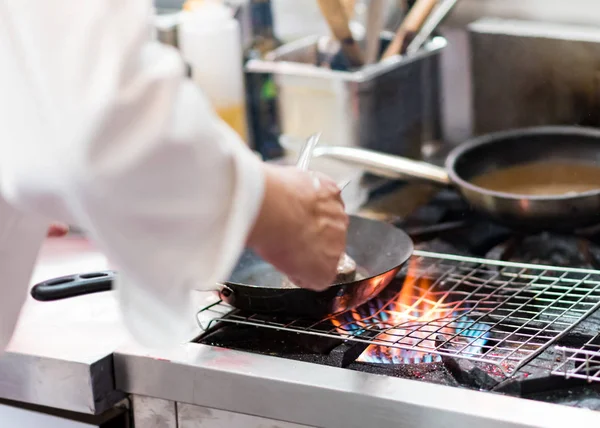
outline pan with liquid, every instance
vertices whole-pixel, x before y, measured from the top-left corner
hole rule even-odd
[[[441,184],[455,186],[473,208],[499,221],[518,228],[537,229],[571,230],[575,228],[600,224],[600,130],[590,128],[562,127],[538,127],[500,132],[476,138],[455,148],[447,157],[444,168],[426,163],[356,148],[321,146],[315,150],[314,156],[330,157],[357,165],[372,173],[394,178],[414,178]]]
[[[600,189],[600,166],[586,164],[582,162],[549,160],[533,162],[500,169],[482,174],[471,180],[472,184],[491,191],[530,196],[562,196],[575,195],[586,192],[594,191]]]

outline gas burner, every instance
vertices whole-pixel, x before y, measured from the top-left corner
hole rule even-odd
[[[490,337],[490,327],[486,324],[473,321],[463,314],[469,313],[471,308],[466,307],[442,290],[435,291],[434,279],[418,273],[418,263],[413,260],[399,292],[392,294],[384,292],[382,297],[374,299],[358,308],[331,319],[339,334],[343,336],[366,337],[374,340],[359,357],[357,361],[362,362],[382,364],[414,364],[442,362],[440,351],[445,350],[453,354],[468,357],[478,357]]]
[[[441,362],[442,358],[440,354],[433,354],[419,348],[441,349],[445,348],[457,355],[472,357],[482,354],[485,345],[490,337],[489,326],[482,323],[476,323],[465,317],[454,323],[444,325],[441,321],[419,321],[423,314],[414,311],[412,317],[417,319],[411,322],[407,321],[394,327],[387,323],[380,323],[377,328],[386,329],[385,333],[378,334],[375,339],[384,343],[390,343],[390,346],[378,345],[370,345],[355,361],[376,364],[389,364],[402,365],[425,364]],[[356,335],[368,330],[370,321],[359,321],[353,320],[344,326],[344,334],[350,331]],[[391,314],[397,318],[408,317],[408,314],[397,314]],[[405,349],[397,346],[414,347],[418,349]],[[436,330],[442,331],[446,334],[434,334]]]
[[[495,247],[487,253],[486,257],[491,259],[514,262],[593,269],[600,269],[600,246],[585,238],[571,235],[565,235],[548,232],[543,232],[538,234],[525,236],[515,235]]]

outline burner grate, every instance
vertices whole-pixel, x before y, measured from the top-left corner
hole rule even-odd
[[[406,361],[435,361],[442,357],[460,358],[490,364],[499,369],[505,376],[509,376],[526,364],[570,331],[578,323],[600,307],[600,271],[507,262],[420,251],[414,251],[411,262],[403,268],[404,282],[400,290],[390,287],[376,299],[353,311],[318,321],[300,319],[284,320],[257,314],[242,313],[221,302],[209,306],[200,311],[198,319],[211,318],[204,331],[219,323],[231,323],[319,336],[368,344],[363,361],[372,361],[374,356],[386,355],[391,362]]]
[[[589,382],[600,382],[600,334],[598,334],[584,345],[580,348],[558,346],[554,348],[556,359],[556,367],[552,370],[552,374],[566,377],[567,378],[583,379]]]

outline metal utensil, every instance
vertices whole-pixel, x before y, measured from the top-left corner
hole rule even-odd
[[[296,167],[302,171],[307,171],[311,160],[314,149],[320,139],[321,133],[317,133],[310,136],[303,145],[299,153],[298,159],[296,165]]]
[[[413,40],[409,44],[406,50],[406,55],[411,55],[417,52],[423,45],[443,20],[454,7],[459,0],[443,0],[433,11]]]
[[[383,24],[384,4],[385,0],[370,0],[367,4],[366,30],[365,33],[365,64],[373,64],[378,60],[381,43],[381,36],[380,36]]]
[[[298,159],[296,165],[296,167],[302,171],[307,171],[311,160],[312,160],[315,148],[319,141],[322,133],[317,133],[310,136],[304,143],[299,152]],[[350,184],[351,180],[346,180],[337,184],[341,192]]]

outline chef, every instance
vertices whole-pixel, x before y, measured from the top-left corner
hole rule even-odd
[[[343,252],[348,221],[337,186],[326,176],[315,178],[292,167],[278,167],[262,163],[214,113],[203,94],[184,76],[184,64],[175,50],[150,40],[152,9],[151,0],[3,0],[0,4],[0,252],[0,296],[0,353],[11,337],[26,296],[36,256],[52,220],[82,226],[121,272],[116,291],[125,324],[139,341],[150,346],[172,346],[188,339],[195,310],[189,296],[194,289],[209,289],[228,276],[244,246],[250,246],[300,286],[321,290],[335,277],[337,261]],[[50,234],[61,233],[54,226]]]

